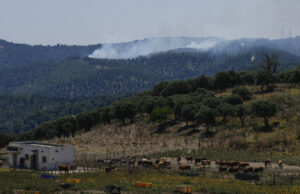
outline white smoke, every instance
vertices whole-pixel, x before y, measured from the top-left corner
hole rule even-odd
[[[154,53],[164,52],[170,50],[178,49],[183,48],[190,48],[195,49],[206,50],[211,48],[215,46],[220,40],[215,38],[195,38],[177,37],[172,38],[154,38],[126,43],[114,44],[105,44],[100,48],[95,50],[89,57],[94,58],[122,59],[135,58],[135,57],[148,55]]]

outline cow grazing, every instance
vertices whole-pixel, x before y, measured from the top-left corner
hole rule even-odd
[[[253,172],[253,167],[249,166],[247,166],[245,167],[243,172],[245,173],[249,173]]]
[[[250,165],[248,164],[250,163],[244,162],[240,162],[239,165],[239,167],[244,168]]]
[[[180,164],[181,158],[181,156],[178,156],[177,159],[177,163]]]
[[[226,161],[219,161],[219,166],[228,166],[228,162]]]
[[[58,168],[60,172],[63,171],[66,173],[70,172],[69,171],[69,169],[68,165],[62,164],[61,163],[58,167]]]
[[[207,165],[210,166],[211,162],[210,160],[202,160],[201,164],[203,165]]]
[[[192,168],[188,165],[181,165],[180,164],[179,169],[184,171],[185,170],[190,170]]]
[[[283,164],[282,160],[279,160],[278,163],[280,169],[283,169]]]
[[[237,167],[230,167],[228,170],[228,172],[239,172],[239,168],[240,169],[237,165]]]
[[[190,156],[188,156],[184,158],[187,160],[188,163],[190,161],[192,163],[193,158]]]
[[[201,158],[197,157],[195,159],[195,165],[196,165],[201,162]]]
[[[255,173],[259,173],[257,172],[263,173],[264,169],[264,167],[256,167],[258,168],[254,168],[253,171]]]
[[[221,172],[227,171],[227,166],[220,166],[219,169],[220,173]]]
[[[264,162],[265,166],[265,168],[272,167],[271,160],[269,159]]]

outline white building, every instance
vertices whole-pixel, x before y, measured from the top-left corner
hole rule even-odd
[[[39,142],[29,141],[24,142],[12,142],[7,146],[7,150],[9,153],[9,158],[8,162],[11,167],[20,168],[25,168],[41,170],[56,170],[60,164],[70,164],[74,162],[74,147],[67,145],[51,144]]]

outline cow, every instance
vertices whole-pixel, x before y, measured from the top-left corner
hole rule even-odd
[[[228,166],[228,162],[226,161],[219,161],[219,166]]]
[[[227,166],[220,166],[219,169],[220,173],[221,172],[227,171]]]
[[[239,172],[239,168],[240,170],[239,166],[235,167],[230,167],[228,170],[228,172]]]
[[[282,160],[279,160],[278,163],[280,169],[283,169],[283,164]]]
[[[58,167],[58,168],[60,172],[63,171],[64,171],[66,175],[69,171],[69,166],[65,164],[60,164]]]
[[[190,161],[192,163],[193,158],[190,156],[188,156],[184,158],[187,160],[188,163]]]
[[[181,156],[178,156],[177,159],[177,163],[180,164],[181,158]]]
[[[219,165],[220,161],[221,160],[217,159],[215,161],[215,165]]]
[[[271,160],[269,159],[264,162],[265,166],[265,168],[272,167]]]
[[[239,167],[244,168],[250,165],[248,164],[250,163],[244,162],[240,162],[239,165]]]
[[[201,158],[197,157],[195,159],[195,165],[196,165],[201,162]]]
[[[264,169],[264,167],[257,167],[253,169],[253,172],[256,173],[260,172],[263,173]]]
[[[1,159],[0,161],[0,166],[2,166],[2,162],[3,163]]]
[[[211,162],[210,160],[202,160],[201,164],[203,165],[207,165],[210,166]]]
[[[179,169],[184,171],[185,170],[190,170],[192,168],[188,165],[181,165],[180,164]]]
[[[253,172],[253,167],[249,166],[246,166],[243,171],[245,174],[251,172],[249,173]]]

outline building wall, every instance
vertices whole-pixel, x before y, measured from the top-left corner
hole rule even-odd
[[[33,150],[37,150],[37,168],[41,170],[43,169],[52,170],[57,169],[59,164],[69,164],[74,162],[74,148],[71,146],[47,146],[24,144],[10,144],[10,146],[18,146],[19,148],[17,156],[17,168],[20,168],[20,159],[24,157],[24,167],[27,168],[31,168],[30,160],[30,156],[33,155],[32,149]],[[8,161],[10,166],[13,166],[13,153],[17,153],[15,152],[10,152],[9,157],[9,161]],[[46,157],[46,161],[43,161],[43,157]],[[28,155],[28,157],[25,156]]]

